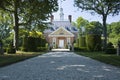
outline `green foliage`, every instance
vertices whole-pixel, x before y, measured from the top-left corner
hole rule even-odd
[[[112,23],[107,26],[108,28],[109,41],[111,42],[115,45],[116,45],[118,40],[120,37],[120,22],[114,22]]]
[[[86,37],[79,37],[79,48],[84,47],[86,47]]]
[[[1,67],[12,64],[18,62],[31,58],[32,58],[39,55],[44,54],[40,52],[39,53],[33,52],[19,52],[13,55],[11,54],[8,54],[0,55],[0,67]]]
[[[16,52],[16,50],[14,46],[13,47],[13,42],[11,42],[8,47],[7,49],[7,53],[10,54],[15,54]]]
[[[46,40],[42,38],[30,37],[24,37],[23,40],[23,44],[21,48],[22,51],[32,51],[32,52],[36,51],[40,51],[47,50],[46,47]]]
[[[23,37],[23,41],[21,49],[23,51],[27,51],[27,37],[25,37],[27,36]]]
[[[105,37],[104,42],[104,48],[106,48],[107,42],[107,36],[108,38],[107,33],[107,25],[106,24],[107,16],[111,14],[116,15],[118,15],[120,11],[120,7],[119,9],[120,5],[120,1],[117,2],[112,0],[113,2],[112,4],[111,1],[105,0],[98,0],[100,1],[96,0],[74,0],[74,2],[75,6],[82,9],[82,10],[86,10],[91,12],[92,14],[95,13],[96,13],[102,16],[103,24],[103,36]]]
[[[118,51],[114,48],[107,48],[105,52],[107,54],[116,54],[116,51]]]
[[[101,49],[101,36],[99,35],[89,34],[87,35],[86,36],[86,40],[87,50],[90,51],[100,51]]]
[[[76,52],[76,53],[81,55],[84,56],[89,57],[96,60],[109,64],[120,67],[120,56],[118,56],[114,54],[106,54],[102,52]]]
[[[105,53],[110,54],[116,54],[116,50],[113,45],[114,44],[110,42],[107,44],[107,48],[105,52]]]
[[[93,21],[89,23],[90,24],[86,26],[86,33],[89,34],[98,34],[99,35],[103,33],[103,28],[101,23],[97,21]]]
[[[3,11],[0,10],[0,39],[2,39],[4,46],[5,48],[7,46],[10,41],[9,42],[10,39],[9,38],[11,35],[12,28],[11,30],[12,24],[11,15],[8,14]]]
[[[82,50],[78,47],[74,47],[74,51],[80,51]]]
[[[78,17],[77,21],[76,19],[77,25],[78,28],[86,26],[88,23],[89,22],[85,19],[81,17]]]
[[[75,25],[76,24],[77,29],[78,27],[79,33],[80,36],[85,35],[85,28],[89,23],[87,20],[81,17],[77,17],[79,18],[75,21],[77,22],[73,24]]]
[[[110,1],[106,0],[98,0],[100,1],[94,0],[74,0],[74,2],[75,6],[82,9],[83,10],[88,10],[96,13],[101,15],[104,14],[108,14],[106,15],[113,14],[118,14],[120,10],[119,8],[120,2],[120,1],[115,2],[117,1],[115,0],[114,1],[108,0]]]
[[[15,35],[14,39],[16,43],[15,44],[16,50],[18,47],[18,42],[19,38],[18,36],[19,30],[19,26],[25,27],[25,26],[29,28],[30,28],[30,30],[36,27],[41,27],[39,28],[42,32],[47,23],[45,21],[50,17],[51,13],[57,11],[58,9],[58,5],[57,0],[33,0],[34,1],[28,0],[2,0],[4,1],[0,1],[1,2],[0,5],[0,10],[6,11],[6,13],[11,14],[13,14],[11,15],[15,17],[10,18],[12,19],[14,18],[15,21],[11,24],[15,24],[14,27]]]
[[[27,42],[27,51],[36,51],[37,48],[36,43],[36,38],[32,37],[28,37]]]
[[[37,47],[37,50],[38,52],[43,51],[47,51],[47,47]]]

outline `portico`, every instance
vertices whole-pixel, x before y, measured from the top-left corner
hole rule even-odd
[[[51,47],[55,49],[56,48],[64,49],[68,49],[72,48],[74,39],[74,35],[70,32],[65,29],[63,28],[65,27],[59,27],[57,30],[48,35],[49,39],[50,48]]]

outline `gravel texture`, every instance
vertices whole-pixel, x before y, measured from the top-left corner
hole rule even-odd
[[[49,52],[49,53],[33,58],[8,66],[0,68],[0,80],[120,80],[120,68],[119,68],[109,65],[96,61],[87,57],[80,56],[76,54],[73,53],[75,52]]]

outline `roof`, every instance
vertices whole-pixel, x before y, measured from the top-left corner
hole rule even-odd
[[[58,37],[62,36],[61,37],[63,36],[66,37],[64,36],[69,37],[74,37],[74,34],[67,30],[63,27],[59,27],[58,29],[54,31],[50,34],[49,33],[49,37],[60,36]]]
[[[74,32],[78,32],[77,28],[74,26],[68,21],[53,21],[52,23],[48,25],[48,29],[45,30],[44,33],[52,32],[56,30],[60,27],[64,27],[67,31]]]

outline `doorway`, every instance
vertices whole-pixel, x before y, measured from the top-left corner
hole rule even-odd
[[[59,48],[64,48],[64,41],[65,40],[61,39],[59,41]]]

